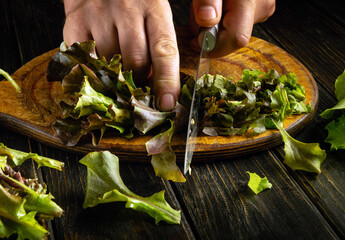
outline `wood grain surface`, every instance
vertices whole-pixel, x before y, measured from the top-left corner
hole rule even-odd
[[[0,82],[0,121],[9,127],[45,143],[74,151],[83,152],[102,150],[109,150],[127,161],[149,161],[150,157],[147,157],[145,144],[152,136],[148,135],[142,136],[138,135],[130,139],[118,137],[113,134],[105,134],[100,143],[95,146],[89,141],[83,141],[72,147],[65,146],[54,134],[52,126],[61,113],[54,99],[54,95],[61,87],[59,82],[47,82],[46,77],[46,70],[50,59],[57,50],[55,49],[33,59],[16,71],[12,76],[22,88],[22,93],[18,94],[8,82]],[[318,100],[318,89],[315,81],[309,71],[296,59],[278,47],[263,40],[253,37],[248,46],[221,58],[210,60],[210,73],[231,77],[235,82],[240,79],[243,69],[259,69],[265,72],[275,68],[281,75],[290,72],[295,73],[299,82],[306,88],[306,102],[311,104],[313,112],[309,114],[293,115],[285,120],[284,126],[290,134],[295,134],[311,121],[316,111]],[[264,133],[254,136],[249,132],[242,135],[228,136],[218,136],[214,137],[203,135],[198,136],[194,157],[195,161],[207,161],[216,158],[226,158],[244,155],[274,147],[282,142],[279,132],[274,130],[268,130]],[[182,36],[180,41],[181,61],[181,71],[195,77],[198,59],[198,55],[183,44],[188,35]],[[181,132],[173,136],[172,147],[176,154],[179,161],[183,159],[185,148],[185,133]],[[180,32],[187,32],[180,28]]]

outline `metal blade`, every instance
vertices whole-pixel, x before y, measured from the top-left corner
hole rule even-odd
[[[190,111],[189,118],[187,134],[186,143],[186,147],[184,165],[184,175],[188,171],[191,175],[191,170],[190,166],[195,148],[195,144],[197,139],[198,123],[198,111],[200,100],[196,98],[196,83],[198,79],[209,72],[209,60],[207,56],[209,51],[213,50],[215,43],[215,39],[211,39],[212,37],[216,37],[218,26],[214,26],[214,27],[207,30],[203,32],[202,39],[201,49],[197,71],[193,92]],[[209,30],[214,28],[216,29],[215,36],[212,32],[211,34]]]

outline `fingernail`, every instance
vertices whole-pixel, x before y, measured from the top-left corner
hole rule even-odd
[[[163,95],[162,95],[159,100],[159,104],[160,110],[164,111],[168,111],[172,110],[175,106],[176,102],[175,98],[172,94],[168,93]]]
[[[198,11],[198,16],[200,20],[211,20],[217,17],[217,15],[216,11],[213,6],[201,6]]]

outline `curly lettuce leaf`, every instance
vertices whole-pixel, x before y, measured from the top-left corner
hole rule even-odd
[[[176,156],[171,147],[171,139],[173,135],[174,131],[174,125],[173,121],[169,121],[171,122],[171,127],[166,131],[157,135],[151,139],[146,143],[146,148],[149,156],[152,155],[151,163],[157,176],[161,177],[167,180],[171,180],[175,182],[185,182],[186,180],[179,168],[176,164]]]
[[[135,128],[139,130],[141,133],[145,134],[152,129],[163,124],[166,120],[168,117],[172,117],[176,114],[173,112],[162,112],[154,108],[149,106],[144,102],[136,99],[137,98],[132,97],[131,102],[131,103],[134,108],[133,115]]]
[[[107,112],[109,104],[114,104],[114,100],[113,99],[102,94],[94,90],[91,86],[88,80],[88,76],[84,76],[84,80],[80,92],[78,93],[79,97],[78,96],[78,101],[74,109],[76,111],[80,110],[85,107],[90,107],[95,111]]]
[[[13,234],[17,233],[19,239],[46,239],[48,233],[35,219],[36,212],[32,211],[27,213],[24,207],[26,200],[19,197],[11,195],[0,183],[0,238],[9,237]]]
[[[122,181],[119,171],[119,159],[114,155],[107,151],[100,152],[91,152],[79,161],[87,167],[87,183],[86,196],[83,204],[83,208],[92,207],[104,203],[122,201],[126,202],[126,208],[131,208],[135,210],[145,212],[155,219],[156,224],[157,223],[163,220],[171,224],[179,224],[181,219],[180,212],[173,209],[171,207],[164,199],[164,190],[149,197],[142,197],[137,195],[130,191]]]
[[[256,173],[252,173],[248,171],[245,173],[249,174],[249,180],[248,185],[256,195],[257,194],[261,192],[266,189],[270,189],[272,186],[272,184],[268,181],[266,177],[262,178],[258,175]]]
[[[284,150],[285,154],[284,159],[284,163],[292,169],[295,170],[303,170],[309,172],[317,173],[317,174],[321,173],[321,165],[325,159],[326,155],[325,151],[321,149],[318,143],[307,143],[301,142],[291,137],[279,123],[272,119],[273,122],[280,132],[284,143]]]
[[[21,192],[21,196],[26,200],[24,206],[25,210],[30,211],[34,211],[40,214],[44,215],[45,218],[60,217],[64,211],[53,201],[54,197],[50,194],[45,194],[45,189],[40,188],[36,191],[23,183],[5,174],[4,172],[0,171],[0,178],[4,181],[11,184],[11,185],[17,192]]]
[[[40,156],[38,154],[34,153],[28,153],[21,151],[9,148],[8,148],[2,143],[0,143],[0,155],[5,156],[7,156],[7,160],[10,165],[13,166],[20,166],[24,161],[28,159],[32,159],[37,163],[39,167],[43,166],[53,168],[62,171],[63,167],[64,167],[64,163],[60,161],[46,157]]]
[[[345,115],[343,114],[342,116],[337,119],[332,121],[327,124],[325,128],[328,132],[328,135],[325,141],[331,144],[331,151],[341,149],[345,149]]]

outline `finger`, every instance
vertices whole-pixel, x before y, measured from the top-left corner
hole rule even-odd
[[[257,0],[255,15],[254,22],[257,23],[266,21],[270,16],[272,16],[275,10],[275,0]]]
[[[120,49],[119,44],[117,28],[112,23],[110,24],[102,24],[95,22],[93,23],[91,30],[92,36],[96,43],[96,47],[98,56],[100,57],[104,56],[107,60],[109,60],[116,54],[120,53]]]
[[[147,32],[153,69],[153,90],[156,96],[156,104],[159,109],[165,111],[171,110],[175,105],[180,91],[179,68],[179,54],[177,45],[176,36],[173,24],[171,10],[168,1],[157,1],[156,7],[149,12],[147,18]]]
[[[66,44],[68,46],[72,45],[74,42],[81,41],[85,41],[92,40],[92,36],[90,31],[88,27],[85,26],[83,19],[83,17],[76,14],[71,14],[67,16],[64,27],[63,28],[63,37]]]
[[[223,56],[229,54],[239,48],[246,46],[249,42],[251,35],[253,27],[254,22],[256,5],[254,0],[240,0],[236,1],[227,1],[224,6],[224,11],[225,13],[222,22],[222,26],[220,31],[218,35],[217,43],[215,48],[210,54],[211,57],[218,57]]]
[[[199,26],[204,27],[210,27],[219,23],[222,13],[222,0],[193,0],[193,8],[196,22]]]
[[[127,16],[126,20],[123,19],[117,26],[118,26],[119,43],[123,61],[124,70],[132,70],[134,79],[142,83],[146,81],[148,76],[150,72],[150,58],[148,49],[148,45],[146,37],[145,24],[143,16],[133,15],[135,16]]]

